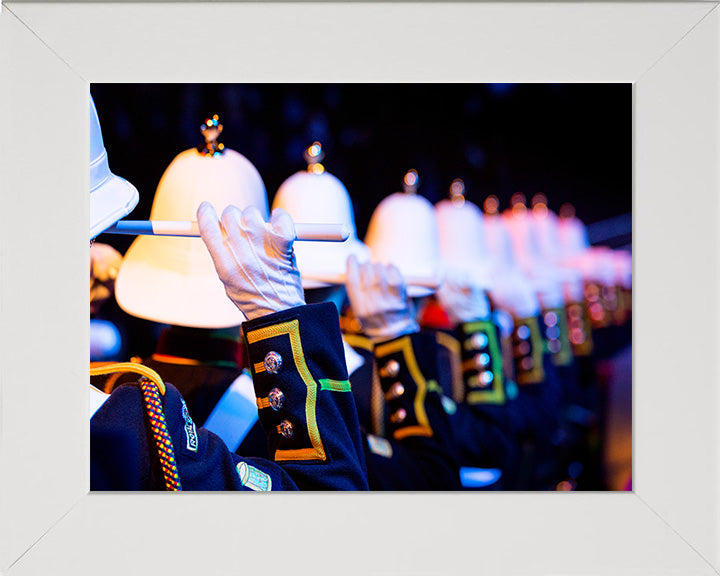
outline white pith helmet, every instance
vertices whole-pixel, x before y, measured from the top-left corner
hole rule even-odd
[[[542,303],[545,308],[556,308],[563,307],[566,300],[576,302],[583,299],[583,277],[576,269],[563,267],[558,256],[558,239],[555,216],[547,207],[547,199],[544,194],[536,194],[533,198],[533,209],[528,211],[522,194],[518,194],[513,197],[513,207],[504,213],[504,218],[513,241],[513,248],[517,258],[522,267],[535,283]]]
[[[410,170],[404,177],[404,192],[394,193],[382,200],[375,209],[371,217],[365,239],[374,261],[397,266],[405,279],[412,277],[431,280],[440,280],[441,265],[439,236],[437,219],[433,205],[425,198],[416,194],[419,179],[416,171]],[[408,285],[408,295],[412,297],[421,297],[431,294],[434,290],[426,287]]]
[[[370,252],[368,247],[357,239],[353,208],[348,191],[339,179],[326,171],[320,162],[324,155],[320,143],[316,142],[305,151],[305,158],[308,162],[308,170],[295,173],[283,182],[276,193],[272,208],[281,208],[288,212],[295,222],[303,222],[327,224],[344,224],[352,232],[345,242],[298,242],[293,245],[304,288],[308,289],[324,287],[330,285],[314,278],[326,276],[345,275],[347,258],[354,254],[361,263],[370,259]]]
[[[128,250],[119,271],[116,283],[116,297],[119,304],[129,314],[161,323],[200,328],[225,328],[239,325],[246,319],[226,295],[224,286],[218,277],[207,249],[201,238],[187,237],[139,236]],[[195,220],[198,206],[204,201],[210,201],[219,215],[230,204],[243,209],[254,204],[268,220],[268,203],[263,182],[258,172],[249,160],[240,154],[215,142],[223,127],[215,116],[203,123],[206,146],[201,149],[189,149],[177,155],[165,171],[158,185],[150,215],[151,220]]]
[[[632,257],[631,253],[624,250],[614,250],[613,252],[616,274],[618,279],[617,284],[628,290],[632,288]]]
[[[134,186],[127,181],[113,174],[110,170],[97,113],[94,102],[91,95],[90,100],[90,234],[91,240],[117,221],[130,213],[139,201],[139,195]]]
[[[435,206],[438,225],[443,268],[446,275],[454,275],[459,274],[472,280],[476,287],[488,290],[492,285],[493,266],[486,233],[483,212],[474,204],[466,200],[464,196],[465,186],[461,179],[455,179],[450,188],[451,198],[440,201]]]
[[[614,264],[605,251],[609,249],[590,246],[586,225],[574,215],[574,209],[566,204],[561,210],[561,217],[558,223],[558,229],[561,246],[560,252],[562,256],[561,262],[563,266],[579,270],[585,280],[606,285],[613,285],[615,281]]]
[[[495,196],[490,196],[484,203],[486,214],[485,221],[490,252],[495,262],[495,273],[493,277],[493,285],[490,290],[490,294],[494,302],[517,318],[525,318],[537,315],[540,311],[540,304],[534,284],[521,268],[516,260],[511,237],[503,218],[497,211],[498,201]]]

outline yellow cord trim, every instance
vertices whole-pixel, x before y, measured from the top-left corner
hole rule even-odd
[[[452,399],[456,402],[464,402],[464,385],[461,365],[460,361],[461,355],[461,351],[460,342],[455,338],[443,332],[437,331],[436,338],[438,344],[448,349],[450,360]]]
[[[357,334],[353,334],[343,333],[342,338],[352,347],[357,348],[361,348],[372,352],[374,348],[373,342],[368,338],[364,336]]]
[[[305,410],[308,432],[313,448],[285,450],[275,450],[274,461],[301,460],[325,460],[326,456],[316,418],[317,385],[305,361],[299,330],[299,321],[296,319],[291,321],[251,331],[246,335],[249,345],[266,339],[284,335],[288,335],[295,364],[299,374],[306,386],[307,392],[306,397]]]
[[[118,372],[123,373],[137,373],[146,377],[154,383],[162,395],[166,393],[166,388],[159,374],[146,366],[135,363],[117,363],[96,367],[90,369],[90,376],[97,376],[111,374]]]
[[[258,409],[263,409],[268,408],[270,407],[269,400],[266,396],[265,398],[258,398],[257,397],[256,402]]]
[[[266,370],[264,364],[264,362],[253,363],[254,372],[257,373],[265,372]]]
[[[406,364],[411,375],[417,386],[417,394],[414,403],[415,415],[419,425],[403,428],[402,430],[411,432],[401,432],[401,430],[397,430],[393,434],[396,439],[411,435],[428,436],[432,436],[433,432],[428,420],[424,405],[427,387],[427,383],[422,373],[419,368],[413,351],[411,338],[408,335],[400,339],[376,346],[376,357],[381,358],[395,352],[402,352]],[[397,436],[399,431],[402,436]]]
[[[320,390],[334,391],[339,392],[351,392],[351,386],[349,380],[342,381],[329,379],[319,379],[320,386]]]

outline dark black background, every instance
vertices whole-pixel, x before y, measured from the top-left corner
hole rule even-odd
[[[315,140],[322,141],[326,154],[324,167],[343,181],[353,199],[359,238],[363,238],[372,210],[382,198],[400,189],[403,176],[410,167],[418,170],[422,183],[419,192],[434,203],[445,197],[452,179],[460,177],[465,180],[468,199],[480,205],[489,194],[497,195],[505,209],[513,192],[524,192],[529,199],[536,192],[544,192],[555,211],[563,202],[573,202],[580,218],[587,223],[630,212],[632,177],[632,105],[630,84],[176,84],[92,84],[91,91],[97,107],[112,171],[132,182],[140,192],[140,203],[129,218],[147,220],[156,187],[164,170],[177,153],[204,142],[198,128],[205,118],[218,113],[224,128],[220,141],[246,156],[259,171],[265,183],[270,203],[282,180],[306,166],[301,152]],[[134,238],[105,235],[99,238],[124,252]]]

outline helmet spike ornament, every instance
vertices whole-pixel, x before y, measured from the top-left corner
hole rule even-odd
[[[316,141],[304,151],[303,155],[305,160],[308,164],[307,172],[315,174],[321,174],[326,170],[321,162],[325,155],[320,142]]]
[[[223,130],[223,125],[219,123],[219,117],[217,114],[212,116],[212,118],[206,118],[202,125],[200,127],[201,132],[205,140],[205,144],[198,147],[198,151],[205,156],[221,156],[224,152],[225,146],[217,141]]]
[[[457,178],[452,181],[449,192],[449,197],[453,204],[462,206],[465,202],[465,185],[463,179]]]
[[[403,192],[407,194],[416,194],[421,182],[418,173],[415,169],[410,169],[405,175],[403,179]]]

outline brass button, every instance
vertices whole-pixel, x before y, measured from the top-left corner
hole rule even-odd
[[[390,416],[390,421],[391,423],[396,424],[400,423],[406,419],[407,413],[403,408],[400,408],[394,413]]]
[[[477,355],[476,355],[474,359],[477,367],[480,368],[487,366],[490,362],[490,357],[488,353],[482,353]]]
[[[558,321],[558,317],[556,313],[551,311],[544,314],[544,321],[547,327],[552,327],[556,325]]]
[[[290,439],[294,437],[294,429],[292,423],[287,420],[283,420],[278,426],[278,429],[281,435],[285,438]]]
[[[485,333],[479,332],[473,335],[470,340],[474,348],[482,350],[481,349],[485,348],[488,344],[488,337]]]
[[[395,382],[386,394],[386,400],[392,400],[398,398],[403,395],[405,390],[403,385],[399,382]]]
[[[268,401],[271,408],[276,411],[282,409],[285,400],[284,394],[281,390],[277,388],[272,388],[268,394]]]
[[[271,374],[276,374],[282,366],[282,359],[281,355],[274,351],[270,351],[265,357],[263,363],[266,371]]]
[[[399,373],[400,367],[399,363],[395,360],[391,360],[386,363],[384,367],[381,368],[379,373],[380,377],[387,378],[392,378],[396,377]]]

